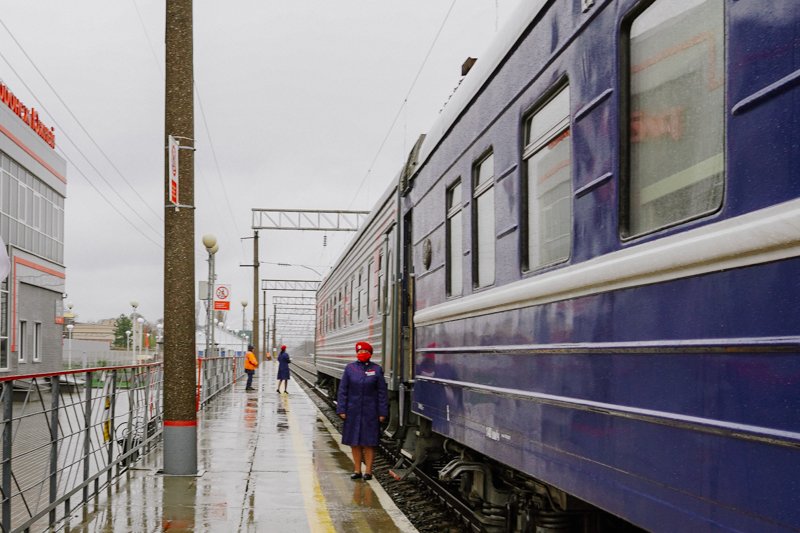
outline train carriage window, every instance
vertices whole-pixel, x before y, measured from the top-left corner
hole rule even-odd
[[[368,264],[366,279],[367,284],[366,293],[367,302],[366,303],[366,316],[370,317],[374,308],[373,301],[373,296],[374,292],[373,288],[374,278],[373,273],[374,265],[374,261],[370,260]]]
[[[365,318],[364,315],[364,309],[366,305],[364,293],[365,291],[363,271],[363,267],[359,269],[359,292],[358,296],[359,298],[358,305],[359,321],[361,321]]]
[[[378,285],[377,302],[377,314],[380,315],[384,312],[384,287],[383,264],[383,253],[380,253],[378,263],[378,269],[377,273],[378,279],[377,287]]]
[[[350,288],[350,300],[349,304],[350,324],[354,324],[356,321],[356,317],[354,305],[355,305],[357,288],[355,284],[355,277],[351,277],[349,282]]]
[[[628,27],[628,89],[629,123],[628,138],[627,227],[622,231],[626,236],[646,233],[715,211],[721,206],[724,186],[724,107],[725,51],[723,0],[695,0],[680,2],[657,0],[635,16]]]
[[[462,274],[463,256],[462,202],[461,181],[457,180],[446,192],[446,214],[447,218],[446,231],[446,295],[451,296],[458,296],[462,294]]]
[[[494,168],[493,153],[489,152],[476,162],[473,168],[473,234],[472,238],[473,284],[477,287],[483,287],[493,284],[495,279],[495,220],[494,197]]]
[[[524,154],[526,179],[523,185],[526,215],[523,220],[523,233],[526,237],[523,243],[523,269],[530,270],[568,259],[572,240],[572,160],[569,106],[569,86],[561,89],[527,119],[525,126],[525,145]]]

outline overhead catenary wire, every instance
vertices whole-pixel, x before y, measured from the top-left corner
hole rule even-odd
[[[236,220],[235,214],[230,202],[229,196],[223,179],[210,130],[206,117],[199,90],[197,83],[194,83],[194,89],[197,96],[197,101],[207,138],[208,138],[209,146],[216,170],[216,175],[220,183],[225,201],[226,206],[230,215],[230,219],[238,235],[242,235]],[[244,257],[244,251],[242,250],[242,257]]]
[[[233,221],[235,231],[237,235],[241,235],[239,228],[235,221],[235,217],[232,209],[227,191],[221,176],[221,171],[203,106],[197,82],[195,79],[194,88],[197,99],[198,106],[201,112],[202,125],[208,139],[210,149],[217,173],[218,178],[221,184],[227,207]],[[136,0],[131,0],[137,14],[137,18],[152,55],[156,68],[160,75],[163,82],[164,79],[164,72],[161,64],[158,60],[158,56],[151,40]],[[209,182],[197,166],[196,170],[199,178],[208,194],[209,198],[213,198],[213,193],[211,190]],[[212,208],[218,219],[224,220],[227,217],[221,217],[215,202],[211,202]],[[241,245],[241,239],[232,238],[223,225],[223,230],[228,238],[233,242],[239,240]],[[242,246],[240,250],[241,257],[244,258],[246,254]]]
[[[441,23],[439,28],[431,43],[423,60],[400,106],[396,113],[388,130],[379,146],[377,151],[371,162],[365,175],[358,187],[355,194],[348,207],[352,207],[361,191],[390,136],[398,120],[401,115],[416,84],[450,16],[457,1],[453,0]]]
[[[116,165],[110,158],[74,113],[69,106],[61,97],[58,91],[55,89],[5,23],[0,19],[0,23],[11,38],[64,108],[99,152],[124,182],[139,199],[150,212],[157,218],[163,218],[163,214],[157,213],[144,199]],[[99,170],[97,170],[85,154],[78,149],[81,154],[98,174],[117,194],[148,226],[159,234],[160,232],[156,230],[140,215],[138,215],[138,210],[134,209],[110,183],[105,178]],[[3,57],[6,62],[33,95],[33,92],[22,79],[7,60]],[[65,131],[53,118],[53,120],[62,132]],[[70,142],[77,148],[77,144],[70,139]],[[41,100],[38,99],[41,106]],[[48,113],[52,117],[52,113]]]
[[[0,58],[2,58],[24,86],[30,93],[39,106],[48,114],[64,136],[98,174],[103,180],[138,217],[144,221],[147,226],[155,231],[159,237],[163,237],[137,212],[124,198],[102,175],[66,132],[47,110],[35,93],[11,64],[0,50]],[[140,234],[163,250],[163,245],[154,240],[143,232],[139,226],[130,219],[104,194],[100,190],[86,175],[69,155],[62,150],[63,155],[67,160],[75,169],[100,196],[100,197]]]

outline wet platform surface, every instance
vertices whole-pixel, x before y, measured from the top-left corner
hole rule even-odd
[[[394,505],[376,480],[353,482],[349,477],[353,467],[348,447],[341,447],[313,403],[295,381],[290,380],[288,395],[276,394],[274,363],[264,363],[254,380],[255,392],[245,392],[243,380],[211,401],[198,415],[198,476],[164,476],[157,473],[162,465],[162,451],[160,447],[135,464],[135,468],[83,510],[76,511],[67,532],[161,531],[256,532],[414,532],[414,528]]]

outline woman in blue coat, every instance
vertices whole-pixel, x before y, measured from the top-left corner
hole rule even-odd
[[[354,463],[354,472],[350,479],[371,479],[374,456],[374,447],[379,443],[380,433],[380,423],[384,422],[388,416],[388,404],[387,387],[381,366],[370,361],[373,351],[372,346],[366,342],[358,342],[356,346],[357,361],[348,364],[345,368],[339,388],[337,400],[337,414],[345,421],[342,433],[342,443],[351,446]],[[362,457],[367,468],[362,477],[361,469]]]
[[[281,393],[281,383],[283,382],[283,389],[284,394],[288,394],[287,388],[290,375],[289,363],[291,362],[289,354],[286,351],[286,346],[282,344],[280,353],[278,357],[277,387],[277,392]]]

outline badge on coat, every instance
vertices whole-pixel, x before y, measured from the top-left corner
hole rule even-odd
[[[366,371],[365,374],[367,376],[373,376],[377,373],[376,372],[375,370],[368,370],[370,371]]]

